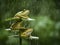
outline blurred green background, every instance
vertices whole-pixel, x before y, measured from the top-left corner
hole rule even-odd
[[[9,21],[5,22],[5,19],[13,17],[16,13],[24,9],[26,9],[30,10],[30,16],[29,14],[30,17],[35,19],[35,21],[31,21],[29,25],[30,25],[31,29],[32,27],[34,31],[33,31],[32,35],[40,37],[39,38],[39,40],[31,40],[33,41],[24,39],[23,38],[22,45],[60,45],[60,0],[0,0],[0,45],[19,45],[19,39],[15,37],[9,37],[8,39],[8,35],[12,35],[10,32],[6,31],[5,30],[5,29],[10,27],[10,26],[13,21]]]

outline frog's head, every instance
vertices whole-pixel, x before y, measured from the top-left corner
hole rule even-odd
[[[22,17],[22,18],[26,17],[27,18],[30,12],[29,10],[24,9],[24,10],[17,13],[16,14],[14,17]]]
[[[28,10],[24,9],[22,13],[24,14],[21,15],[25,15],[28,16],[30,12],[30,10]]]
[[[28,10],[24,9],[23,11],[22,18],[30,21],[30,20],[34,20],[35,19],[31,19],[29,16],[30,10]]]

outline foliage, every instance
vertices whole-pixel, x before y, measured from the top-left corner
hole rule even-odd
[[[8,32],[4,30],[0,30],[0,43],[1,45],[5,45],[7,40],[8,40],[8,35],[9,33]]]
[[[59,6],[60,2],[59,0],[0,0],[0,29],[1,27],[0,32],[0,42],[1,44],[0,45],[5,45],[7,42],[7,45],[19,45],[19,39],[14,37],[9,37],[8,39],[8,35],[11,34],[3,29],[8,28],[9,28],[11,24],[13,21],[9,21],[5,22],[5,19],[13,17],[15,14],[16,13],[24,9],[29,9],[31,13],[30,13],[29,17],[30,15],[30,17],[35,19],[35,21],[30,22],[29,26],[32,28],[33,28],[34,31],[33,31],[32,35],[37,36],[40,38],[39,41],[39,45],[60,45],[59,40],[60,42],[60,7],[59,9],[60,5]],[[27,43],[29,42],[27,40],[23,40],[23,45],[29,45]],[[34,45],[35,42],[33,41],[32,45]]]

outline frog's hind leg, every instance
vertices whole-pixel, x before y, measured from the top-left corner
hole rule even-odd
[[[33,31],[33,29],[27,29],[27,30],[22,33],[21,32],[21,37],[26,38],[28,38],[30,36]]]

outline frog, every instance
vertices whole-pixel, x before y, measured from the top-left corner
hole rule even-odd
[[[23,21],[26,20],[34,20],[32,19],[28,16],[30,12],[30,10],[23,9],[25,10],[20,11],[15,14],[13,18],[16,19],[14,23],[11,24],[10,29],[13,30],[19,30],[21,32],[19,33],[22,38],[26,38],[30,37],[32,32],[33,32],[33,29],[31,28],[27,28],[23,26]]]

